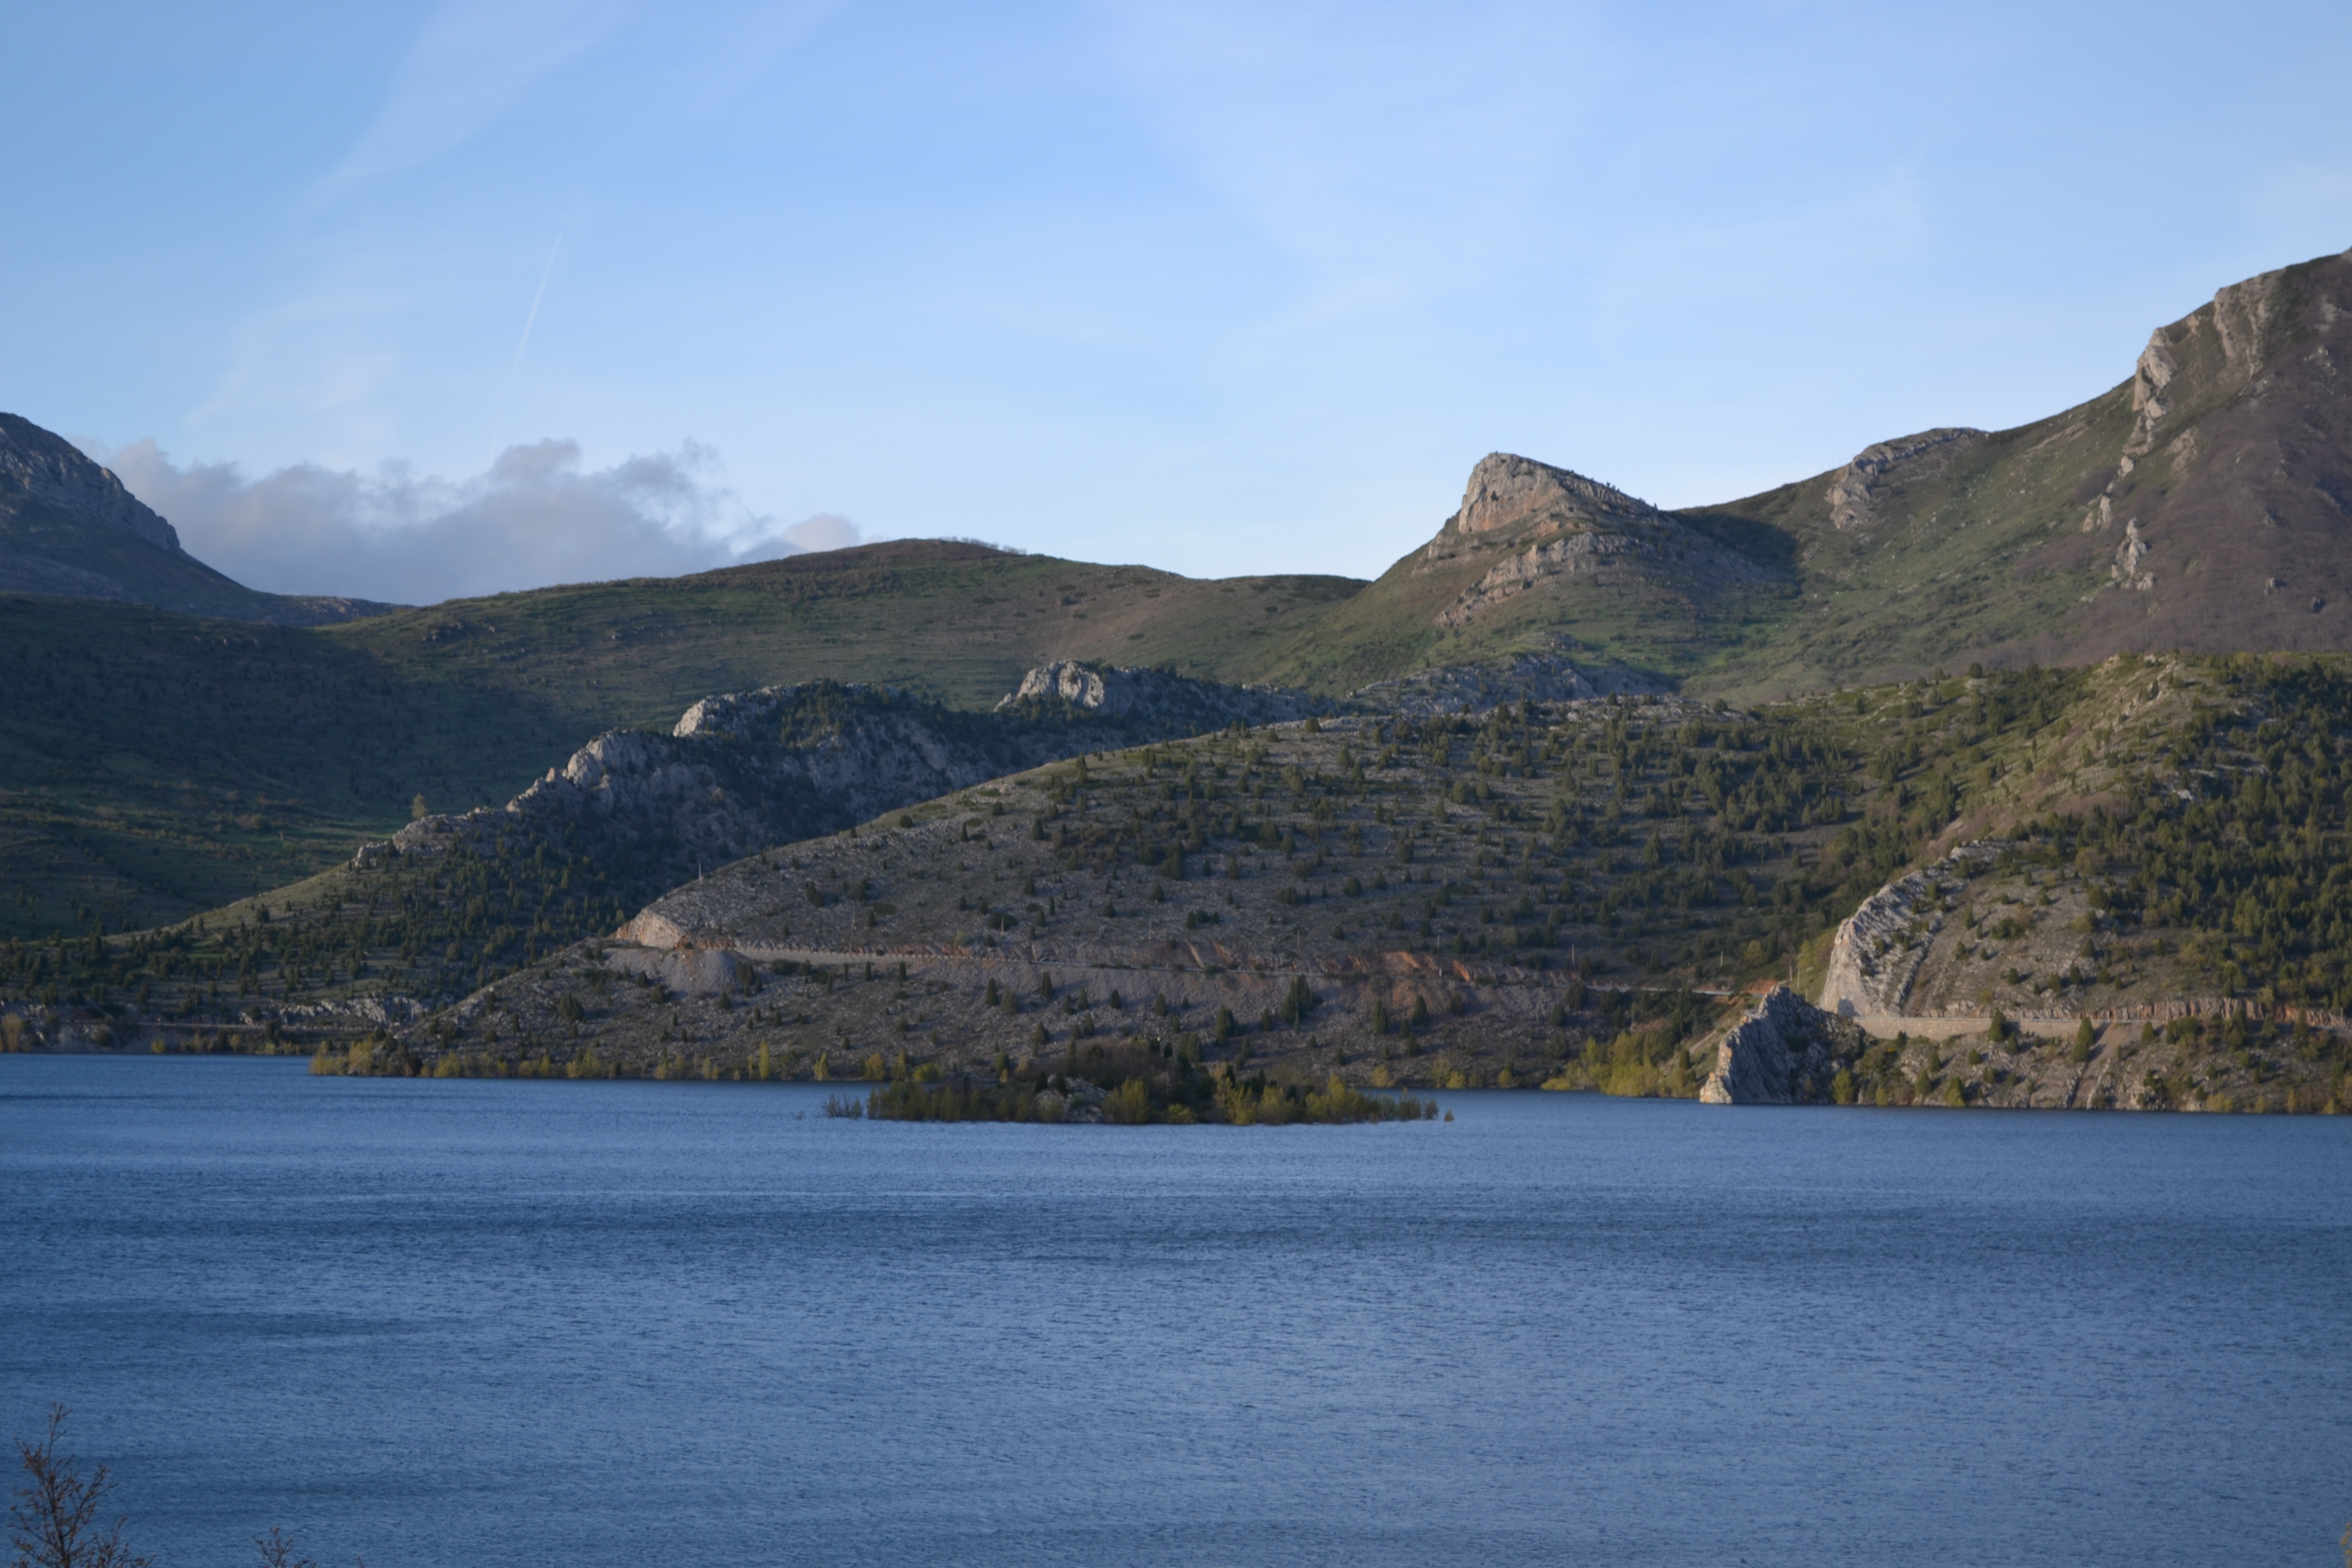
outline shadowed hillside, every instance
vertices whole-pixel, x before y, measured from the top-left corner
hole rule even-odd
[[[270,595],[248,589],[185,553],[171,524],[129,493],[112,472],[97,465],[68,442],[16,415],[0,413],[0,591],[143,604],[188,614],[289,626],[321,625],[374,613],[389,606],[357,599]]]

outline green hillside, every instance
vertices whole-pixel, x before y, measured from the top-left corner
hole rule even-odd
[[[366,650],[407,678],[463,684],[565,704],[585,729],[665,721],[704,694],[822,679],[893,685],[955,706],[984,710],[1012,690],[1026,669],[1063,658],[1170,668],[1222,681],[1253,679],[1297,623],[1362,586],[1349,578],[1296,576],[1202,581],[1141,567],[1088,564],[948,542],[907,541],[785,559],[689,576],[558,587],[403,611],[330,629],[323,636],[345,647]]]
[[[1910,1044],[1863,1050],[1845,1065],[1852,1095],[1890,1102],[2173,1104],[2315,1109],[2345,1102],[2352,889],[2352,754],[2332,723],[2352,698],[2352,660],[2130,660],[2095,668],[1911,683],[1732,713],[1671,700],[1498,710],[1480,721],[1348,719],[1133,750],[1020,775],[836,836],[767,853],[659,899],[633,928],[757,961],[727,988],[615,981],[646,951],[592,941],[529,967],[401,1038],[385,1060],[511,1072],[532,1061],[672,1076],[772,1070],[997,1075],[1084,1070],[1094,1045],[1270,1074],[1292,1086],[1536,1082],[1650,1093],[1695,1093],[1722,994],[1790,974],[1818,987],[1832,928],[1887,879],[1966,842],[1984,850],[1946,902],[1982,985],[1959,999],[1963,1028],[1924,1016]],[[2057,1046],[1983,1021],[2005,1014],[2119,1021],[2060,1028]]]
[[[822,679],[894,684],[970,709],[989,709],[1038,663],[1085,657],[1234,679],[1289,624],[1358,586],[1345,578],[1276,577],[1204,583],[1144,569],[1094,566],[960,544],[911,542],[780,561],[692,577],[562,587],[446,604],[310,630],[181,617],[131,604],[0,594],[0,648],[18,678],[0,718],[1,935],[148,926],[317,873],[404,823],[418,793],[436,812],[500,804],[601,730],[672,724],[686,707],[713,693]]]
[[[348,857],[360,837],[382,837],[406,820],[419,793],[436,808],[506,799],[583,739],[580,716],[543,698],[401,669],[370,651],[310,630],[184,617],[133,605],[0,595],[0,657],[9,671],[9,696],[0,714],[0,935],[146,927],[289,882]]]
[[[1706,1064],[1686,1055],[1722,1016],[1711,994],[1790,975],[1817,987],[1837,923],[1892,878],[1969,844],[1991,846],[1936,907],[1974,970],[1959,1011],[2135,1017],[2160,1010],[2120,1096],[2262,1096],[2314,1108],[2338,1094],[2352,913],[2352,741],[2334,722],[2352,699],[2352,660],[2147,659],[1887,686],[1738,712],[1672,699],[1504,709],[1479,720],[1350,718],[1129,749],[1024,773],[747,860],[656,900],[648,914],[702,946],[773,956],[768,1000],[613,983],[609,942],[565,945],[615,915],[604,856],[457,853],[397,872],[341,872],[163,935],[11,947],[0,989],[175,1038],[257,1040],[247,1009],[331,1002],[346,1010],[279,1030],[304,1047],[367,1032],[366,999],[401,994],[443,961],[497,960],[480,996],[400,1037],[410,1063],[451,1051],[479,1071],[593,1055],[603,1069],[742,1072],[761,1045],[797,1071],[881,1056],[961,1072],[1104,1031],[1195,1039],[1300,1076],[1428,1084],[1543,1079],[1690,1093]],[[1963,1095],[2029,1094],[2068,1060],[2002,1058],[1980,1039]],[[1876,1058],[1862,1081],[1913,1099],[1931,1047]],[[999,1005],[1006,985],[1026,995],[1042,974],[1092,999],[1063,1015]],[[1164,1025],[1104,1008],[1110,991],[1174,1009]],[[1280,1016],[1297,976],[1318,995],[1312,1028]]]

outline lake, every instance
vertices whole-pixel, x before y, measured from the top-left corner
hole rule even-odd
[[[174,1568],[253,1563],[250,1537],[282,1523],[327,1565],[746,1563],[2341,1564],[2336,1537],[2352,1517],[2352,1120],[1751,1108],[1496,1091],[1442,1096],[1456,1121],[1378,1127],[1260,1129],[912,1125],[827,1120],[811,1086],[316,1079],[282,1059],[0,1056],[0,1419],[28,1436],[53,1398],[75,1406],[74,1447],[115,1467],[132,1542]]]

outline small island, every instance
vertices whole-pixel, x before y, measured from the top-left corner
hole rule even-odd
[[[1148,1043],[1092,1054],[1084,1072],[1016,1068],[1001,1058],[993,1079],[945,1075],[929,1064],[872,1089],[863,1100],[837,1094],[827,1099],[828,1117],[919,1121],[1088,1122],[1118,1125],[1221,1123],[1236,1126],[1324,1125],[1437,1120],[1437,1102],[1410,1094],[1366,1094],[1333,1074],[1320,1089],[1302,1088],[1259,1073],[1244,1077],[1223,1064],[1206,1072],[1179,1051]]]

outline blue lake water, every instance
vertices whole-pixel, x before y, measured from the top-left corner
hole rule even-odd
[[[1454,1123],[1341,1129],[936,1127],[827,1121],[807,1087],[320,1079],[280,1060],[0,1057],[0,1431],[29,1433],[52,1398],[76,1407],[76,1447],[115,1465],[133,1542],[176,1568],[251,1563],[250,1536],[283,1523],[327,1564],[945,1563],[2340,1563],[2335,1538],[2352,1516],[2352,1120],[1715,1108],[1560,1095],[1453,1094]]]

